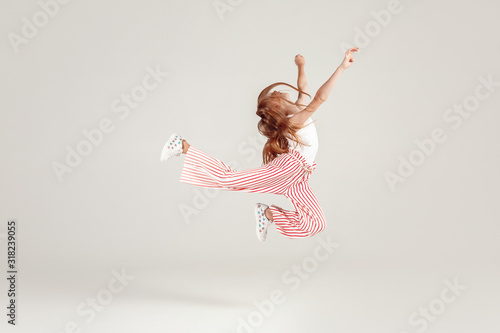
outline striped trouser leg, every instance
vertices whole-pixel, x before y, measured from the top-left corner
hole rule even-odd
[[[310,237],[324,230],[326,226],[326,221],[321,207],[315,195],[309,185],[307,181],[302,181],[290,187],[284,195],[291,201],[296,211],[290,211],[282,209],[273,205],[270,208],[273,214],[274,221],[277,231],[286,237],[291,238],[301,238]]]
[[[278,159],[261,167],[239,171],[233,169],[223,162],[210,156],[204,152],[191,145],[185,155],[184,164],[181,172],[180,181],[186,183],[202,187],[206,187],[222,189],[232,191],[255,192],[263,193],[284,194],[287,189],[299,179],[301,178],[302,170],[299,165],[292,163],[288,163],[283,159]]]
[[[315,196],[304,177],[304,170],[297,160],[285,154],[278,157],[264,166],[257,168],[238,171],[233,169],[223,162],[211,156],[191,145],[185,155],[183,168],[181,172],[180,181],[186,183],[202,187],[223,189],[233,191],[268,193],[285,195],[292,203],[296,211],[289,211],[274,205],[268,206],[273,214],[274,223],[278,231],[287,238],[302,238],[312,236],[325,228],[325,221],[323,213]]]

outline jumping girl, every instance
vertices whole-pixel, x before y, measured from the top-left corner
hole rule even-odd
[[[274,205],[256,203],[255,208],[256,228],[257,236],[260,241],[265,241],[269,225],[274,224],[278,232],[289,238],[301,238],[310,237],[324,230],[326,223],[323,212],[308,182],[309,176],[316,167],[315,159],[318,148],[318,139],[315,126],[310,116],[326,101],[341,73],[352,65],[354,59],[352,54],[360,48],[354,47],[347,51],[342,62],[327,81],[319,88],[309,105],[304,104],[306,98],[308,87],[304,69],[306,60],[300,55],[295,56],[295,62],[298,68],[297,88],[283,82],[277,82],[265,88],[258,97],[256,114],[261,118],[258,124],[259,133],[269,138],[263,148],[263,165],[257,168],[238,171],[191,145],[178,133],[172,134],[164,146],[161,155],[161,161],[165,161],[174,156],[186,155],[179,181],[201,187],[222,189],[235,191],[282,194],[289,199],[296,211],[286,210]],[[292,102],[288,93],[272,89],[281,85],[289,86],[298,92],[298,100]]]

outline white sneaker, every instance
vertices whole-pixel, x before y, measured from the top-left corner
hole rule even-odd
[[[262,203],[256,203],[254,211],[255,211],[256,223],[256,231],[258,239],[263,243],[266,239],[269,226],[274,222],[270,220],[265,216],[265,211],[269,206]]]
[[[160,161],[161,160],[162,162],[167,160],[174,156],[179,156],[181,155],[183,150],[182,147],[182,140],[184,139],[181,135],[177,133],[173,133],[167,141],[164,146],[162,150],[161,157]]]

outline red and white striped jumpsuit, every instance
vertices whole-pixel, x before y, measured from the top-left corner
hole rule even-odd
[[[283,195],[291,201],[296,211],[286,210],[274,205],[269,206],[273,216],[275,226],[278,232],[289,238],[301,238],[310,237],[322,231],[326,226],[324,214],[314,193],[308,183],[309,176],[316,168],[316,162],[308,163],[306,159],[299,151],[289,148],[287,153],[281,154],[267,164],[261,167],[239,171],[233,169],[221,161],[210,156],[206,153],[191,145],[185,155],[180,181],[186,183],[202,187],[224,189],[230,191],[240,191],[254,193],[270,193]]]

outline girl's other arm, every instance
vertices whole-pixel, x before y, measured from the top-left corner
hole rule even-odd
[[[308,91],[308,85],[307,80],[305,74],[305,60],[303,56],[299,54],[295,57],[295,64],[296,64],[298,68],[298,72],[297,85],[298,89],[302,91],[307,93]],[[299,92],[298,97],[296,104],[305,104],[308,96]]]

